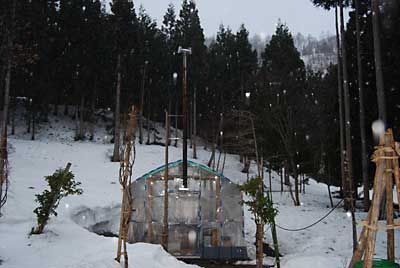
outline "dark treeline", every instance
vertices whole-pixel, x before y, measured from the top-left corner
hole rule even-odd
[[[127,0],[114,0],[111,6],[111,13],[107,13],[99,0],[17,0],[15,8],[15,17],[11,16],[12,8],[11,0],[1,0],[0,21],[0,88],[4,90],[7,70],[7,55],[12,55],[10,96],[12,101],[19,97],[25,97],[26,117],[27,130],[34,132],[35,122],[43,122],[49,114],[65,113],[75,117],[80,127],[85,122],[94,122],[94,112],[99,109],[110,109],[115,112],[118,129],[119,122],[133,104],[140,108],[140,113],[153,121],[164,121],[164,110],[179,114],[181,110],[182,58],[177,52],[179,46],[192,48],[192,54],[189,58],[188,79],[189,118],[193,118],[192,111],[196,99],[197,134],[212,143],[216,143],[222,118],[233,110],[245,110],[253,112],[256,119],[256,130],[260,154],[276,169],[283,166],[296,178],[301,174],[307,174],[334,185],[341,185],[340,165],[338,93],[337,65],[331,65],[325,72],[317,72],[306,66],[301,58],[289,29],[283,24],[278,25],[274,34],[260,56],[249,43],[249,33],[243,24],[236,32],[227,27],[221,26],[215,39],[207,47],[196,4],[192,1],[184,0],[181,7],[169,6],[161,25],[157,25],[144,9]],[[396,1],[388,2],[381,15],[385,90],[387,102],[387,121],[398,137],[400,98],[400,44],[399,27],[400,10]],[[368,153],[372,151],[374,143],[370,129],[371,123],[378,118],[375,81],[373,39],[370,1],[361,0],[362,51],[364,78],[364,96]],[[354,173],[355,180],[361,183],[360,136],[355,25],[355,16],[352,10],[345,35],[350,90]],[[85,129],[78,127],[75,139],[85,139]],[[10,37],[13,41],[11,48],[8,41]]]

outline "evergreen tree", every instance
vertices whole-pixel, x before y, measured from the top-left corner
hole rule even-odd
[[[259,83],[257,89],[256,95],[253,99],[255,103],[253,104],[254,113],[258,115],[259,120],[257,124],[260,127],[259,134],[265,134],[273,132],[273,136],[278,137],[279,143],[273,148],[268,148],[269,152],[276,155],[284,155],[284,159],[287,160],[289,171],[295,179],[295,205],[300,205],[299,197],[298,180],[299,171],[297,166],[302,165],[300,152],[306,152],[306,147],[304,146],[305,140],[306,124],[313,124],[307,114],[307,106],[308,102],[305,84],[306,73],[304,64],[300,57],[300,54],[295,47],[292,36],[287,27],[283,24],[279,24],[270,42],[266,45],[265,50],[262,56],[263,62],[261,70]]]

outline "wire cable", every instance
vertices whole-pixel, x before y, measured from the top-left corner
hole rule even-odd
[[[330,211],[321,218],[315,222],[305,227],[296,229],[293,229],[280,226],[277,223],[276,225],[278,228],[287,231],[292,232],[296,232],[305,230],[310,228],[316,225],[321,222],[331,214],[334,210],[338,208],[340,204],[345,200],[343,199],[337,203]]]

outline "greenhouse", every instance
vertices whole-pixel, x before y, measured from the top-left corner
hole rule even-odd
[[[247,259],[247,253],[244,238],[244,219],[242,202],[242,194],[236,185],[223,175],[201,164],[189,161],[187,171],[187,187],[183,189],[182,170],[182,160],[168,164],[168,198],[164,198],[165,188],[165,166],[160,167],[144,175],[133,182],[130,187],[134,211],[132,215],[129,234],[129,242],[142,242],[162,244],[163,232],[167,233],[167,250],[175,256],[188,257],[195,257],[211,259]],[[168,218],[164,219],[164,205],[167,200]],[[168,222],[167,227],[162,223]]]

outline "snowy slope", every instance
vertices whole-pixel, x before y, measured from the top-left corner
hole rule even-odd
[[[86,208],[109,216],[118,211],[121,198],[120,188],[117,177],[119,166],[109,161],[112,150],[112,144],[105,144],[102,136],[95,142],[72,142],[72,135],[66,135],[62,130],[67,128],[72,122],[56,122],[52,120],[52,128],[43,126],[38,141],[29,141],[18,128],[17,138],[9,138],[14,150],[10,154],[10,178],[11,184],[8,202],[2,211],[4,215],[0,220],[0,259],[4,260],[0,266],[8,268],[33,267],[49,268],[96,267],[118,267],[113,260],[116,253],[116,238],[103,237],[84,229],[85,221],[94,220],[82,216],[77,225],[76,213]],[[294,233],[278,230],[281,252],[285,255],[282,261],[282,268],[309,268],[342,268],[348,262],[352,252],[350,220],[342,210],[338,209],[318,225],[310,229]],[[68,197],[62,200],[58,209],[59,215],[52,218],[43,235],[29,237],[28,233],[36,222],[33,210],[36,206],[34,195],[43,191],[47,187],[43,177],[53,173],[55,169],[64,167],[68,161],[72,163],[71,171],[75,174],[77,180],[81,182],[84,195]],[[305,194],[301,196],[302,207],[294,207],[288,193],[274,193],[274,200],[279,211],[277,222],[280,226],[295,228],[306,226],[323,216],[330,210],[326,186],[311,180]],[[149,268],[158,267],[190,267],[167,254],[159,245],[135,244],[129,246],[128,250],[131,267]],[[134,166],[133,178],[137,178],[152,168],[164,165],[164,147],[155,146],[137,145],[137,161]],[[238,183],[245,181],[247,176],[240,172],[241,166],[238,156],[228,155],[225,167],[225,175]],[[248,212],[245,215],[246,237],[249,253],[254,257],[254,247],[255,227]],[[206,163],[211,153],[199,147],[197,162]],[[386,251],[383,241],[386,234],[382,233],[378,238],[378,255],[383,257]],[[170,162],[181,158],[181,148],[170,147]],[[273,172],[273,190],[280,190],[279,177]],[[271,241],[269,230],[266,236],[266,241]],[[101,135],[107,135],[105,130],[98,130]],[[365,217],[365,213],[359,213],[358,219]],[[267,258],[266,263],[274,261]],[[97,220],[102,216],[98,213]]]

